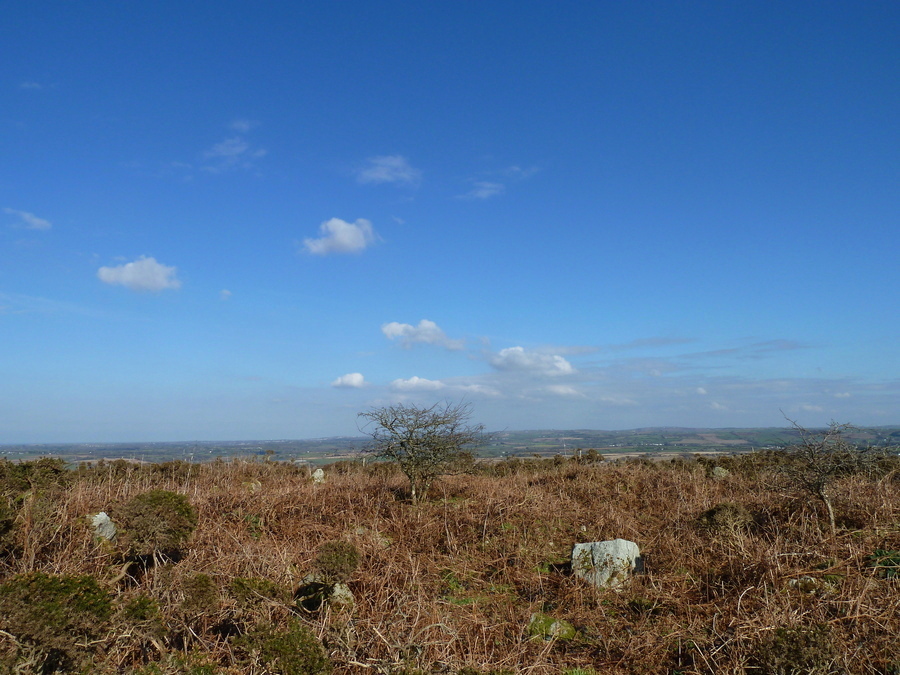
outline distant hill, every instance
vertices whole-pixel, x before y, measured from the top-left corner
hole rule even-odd
[[[798,431],[788,428],[697,428],[657,427],[615,431],[595,430],[531,430],[494,432],[479,454],[484,457],[492,457],[566,454],[593,448],[606,455],[644,453],[738,452],[790,446],[799,440]],[[0,445],[0,457],[16,460],[56,455],[72,462],[122,458],[134,461],[155,462],[178,460],[200,462],[223,458],[268,456],[276,460],[305,460],[320,464],[353,457],[364,451],[369,438],[361,436],[340,436],[336,437],[296,440],[149,442],[99,444],[95,443],[18,445]],[[857,428],[847,436],[854,442],[877,446],[900,446],[900,426]]]

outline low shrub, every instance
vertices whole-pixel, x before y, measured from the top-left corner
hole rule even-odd
[[[751,513],[744,505],[730,502],[718,504],[701,515],[698,520],[701,527],[716,533],[733,535],[739,532],[747,530],[753,523],[754,519]]]
[[[30,491],[44,491],[63,487],[71,481],[72,475],[68,470],[64,460],[57,458],[41,458],[36,460],[15,463],[5,459],[0,459],[0,496],[16,499],[26,492]]]
[[[16,512],[12,507],[7,505],[0,496],[0,556],[11,550],[13,543],[13,533],[16,517]]]
[[[320,581],[327,584],[332,584],[346,582],[356,569],[359,562],[359,553],[356,546],[349,542],[337,540],[323,543],[317,553],[313,564],[320,577]]]
[[[45,657],[41,672],[49,672],[68,667],[85,656],[83,644],[99,634],[109,620],[112,610],[110,597],[91,576],[54,576],[39,572],[16,575],[0,585],[0,627],[20,640],[36,646]]]
[[[211,577],[201,572],[187,577],[180,583],[183,596],[181,604],[182,611],[188,614],[195,615],[209,614],[218,610],[220,602],[218,588]]]
[[[757,647],[756,654],[757,665],[766,675],[824,675],[835,672],[834,665],[836,651],[826,626],[804,628],[778,628]]]
[[[254,659],[262,662],[268,670],[285,675],[313,675],[331,673],[331,662],[327,655],[323,646],[311,631],[296,620],[292,620],[286,629],[279,630],[269,625],[261,625],[239,638],[238,643],[246,649]]]
[[[198,518],[195,510],[184,495],[164,490],[153,490],[136,496],[121,506],[113,510],[113,519],[119,526],[118,540],[127,550],[129,556],[154,556],[160,554],[169,557],[176,557],[197,525]]]
[[[288,602],[290,595],[287,590],[276,583],[267,579],[236,577],[230,583],[228,589],[230,595],[238,602],[243,605],[251,605],[267,601]]]

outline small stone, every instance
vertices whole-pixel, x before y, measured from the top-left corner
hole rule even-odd
[[[312,474],[312,478],[314,483],[319,484],[324,483],[326,478],[324,470],[321,468],[317,468]]]
[[[720,466],[716,466],[712,469],[711,474],[712,478],[716,480],[722,480],[730,476],[731,472],[727,469]]]
[[[328,594],[327,599],[328,604],[335,609],[345,610],[352,610],[355,605],[355,596],[346,584],[342,583],[337,583],[332,586],[330,594]]]
[[[114,539],[117,532],[117,528],[106,512],[101,511],[91,517],[91,523],[94,529],[94,533],[96,537],[105,539],[110,541]]]
[[[811,593],[819,589],[819,582],[816,578],[809,576],[803,576],[801,577],[788,580],[788,586],[804,593]]]
[[[262,483],[258,480],[254,479],[249,481],[246,481],[242,484],[245,489],[252,494],[259,492],[262,488]]]

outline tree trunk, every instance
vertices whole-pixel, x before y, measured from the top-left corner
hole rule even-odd
[[[834,511],[831,501],[826,489],[823,488],[819,490],[818,495],[825,507],[828,518],[830,530],[832,537],[836,536],[836,525]]]

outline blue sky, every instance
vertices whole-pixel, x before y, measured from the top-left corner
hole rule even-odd
[[[0,442],[33,442],[303,438],[357,433],[357,413],[377,405],[466,400],[488,429],[784,426],[785,415],[809,427],[835,421],[867,425],[900,424],[900,314],[897,310],[900,239],[900,5],[892,2],[489,2],[350,2],[7,2],[0,42]]]

